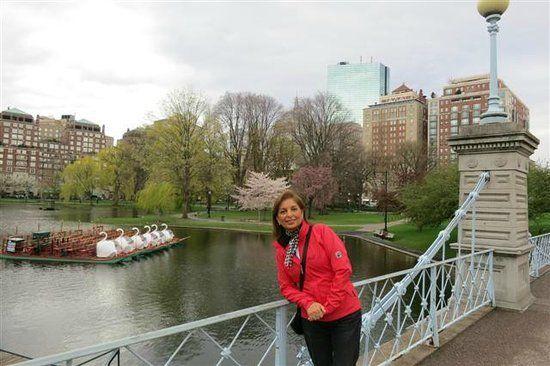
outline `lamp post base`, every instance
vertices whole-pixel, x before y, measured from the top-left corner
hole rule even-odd
[[[498,111],[486,111],[486,112],[482,114],[480,120],[480,124],[497,123],[509,122],[508,121],[508,116],[506,112]]]

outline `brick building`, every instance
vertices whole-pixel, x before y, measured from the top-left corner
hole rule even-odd
[[[2,138],[0,148],[0,172],[5,175],[17,174],[19,178],[23,177],[28,181],[34,181],[32,191],[36,193],[44,188],[55,184],[57,175],[66,165],[82,156],[96,153],[102,149],[113,145],[113,138],[105,135],[103,127],[86,120],[75,120],[74,115],[65,115],[59,120],[48,117],[38,116],[34,119],[31,115],[15,108],[9,108],[1,113],[0,134]]]
[[[489,85],[489,75],[485,74],[450,80],[448,85],[443,87],[443,95],[437,98],[433,93],[428,102],[428,137],[427,144],[429,153],[440,161],[448,161],[454,159],[454,155],[447,142],[448,138],[459,133],[461,126],[467,125],[478,124],[482,113],[488,109]],[[498,83],[501,102],[511,122],[517,123],[528,130],[529,124],[529,110],[521,100],[499,78]]]
[[[367,151],[376,156],[383,157],[393,157],[398,149],[405,143],[418,143],[425,144],[426,140],[427,112],[426,99],[421,90],[418,93],[409,88],[404,83],[389,95],[380,97],[380,102],[364,109],[363,131],[365,147]]]

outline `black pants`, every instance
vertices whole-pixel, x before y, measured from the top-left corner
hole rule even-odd
[[[355,366],[359,356],[360,339],[361,329],[361,312],[360,310],[337,320],[328,322],[303,320],[304,337],[308,348],[309,353],[315,366]]]

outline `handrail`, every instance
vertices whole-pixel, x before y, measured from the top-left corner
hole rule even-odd
[[[445,229],[439,232],[438,236],[424,254],[419,257],[417,263],[409,274],[393,287],[380,301],[380,305],[364,314],[362,318],[364,324],[377,321],[392,305],[398,297],[400,291],[408,286],[418,274],[421,267],[430,262],[437,253],[449,238],[452,231],[464,217],[472,204],[476,201],[479,196],[479,192],[486,186],[490,179],[490,175],[488,171],[481,173],[474,188],[463,203],[455,213],[453,218],[446,227]]]
[[[188,331],[226,321],[269,310],[280,308],[289,304],[288,300],[278,300],[275,301],[251,307],[198,320],[133,336],[121,338],[116,340],[102,343],[56,354],[32,359],[18,364],[22,366],[34,366],[58,363],[70,359],[74,359],[112,350],[131,345]],[[378,282],[410,273],[414,269],[408,269],[359,281],[353,283],[354,287],[359,287]],[[415,271],[420,271],[434,267],[448,264],[460,260],[469,258],[470,254],[445,260],[426,264],[414,268]],[[475,253],[481,255],[491,252],[491,250],[486,250]]]

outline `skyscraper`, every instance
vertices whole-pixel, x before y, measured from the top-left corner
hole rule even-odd
[[[363,117],[363,109],[370,105],[377,103],[380,96],[388,94],[389,88],[390,71],[388,67],[378,62],[353,64],[346,62],[340,62],[335,65],[329,65],[327,69],[327,91],[332,94],[338,97],[342,103],[351,113],[350,120],[362,125]]]

